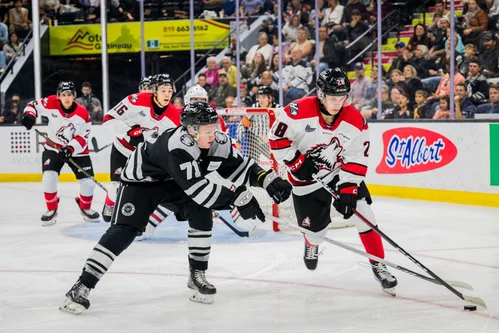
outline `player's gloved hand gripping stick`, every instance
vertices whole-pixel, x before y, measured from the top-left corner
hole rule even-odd
[[[424,271],[449,290],[461,299],[485,308],[487,307],[485,303],[481,298],[477,297],[468,296],[464,295],[458,291],[415,258],[401,247],[394,241],[383,232],[376,226],[360,213],[356,210],[353,210],[353,214],[357,216],[361,221],[367,225],[377,233],[391,245],[408,258]],[[333,189],[320,178],[314,174],[313,179],[322,185],[323,188],[330,193],[335,201],[341,199],[341,191],[339,196],[335,193]],[[336,209],[337,204],[333,203]]]
[[[62,149],[58,149],[56,145],[46,134],[41,132],[35,128],[35,132],[44,137],[48,144],[49,144],[54,148],[58,150],[59,155],[63,154],[65,159],[70,163],[71,163],[80,170],[81,170],[83,174],[92,180],[93,182],[107,193],[107,189],[99,182],[82,168],[70,157],[71,155],[68,151],[69,149],[66,150]]]

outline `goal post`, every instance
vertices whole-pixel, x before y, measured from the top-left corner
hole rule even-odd
[[[278,164],[270,150],[268,137],[268,133],[275,121],[281,109],[259,108],[229,108],[216,110],[224,120],[228,128],[228,133],[231,137],[239,150],[244,156],[248,156],[254,160],[265,170],[272,169],[284,179],[288,178],[286,166]],[[273,202],[264,189],[252,187],[251,190],[255,196],[265,213],[270,214],[278,218],[286,219],[291,222],[297,223],[296,216],[294,210],[292,196],[285,202],[278,205]],[[342,228],[352,226],[355,224],[343,219],[332,207],[331,212],[332,222],[328,228]],[[287,230],[273,220],[272,227],[274,231]]]

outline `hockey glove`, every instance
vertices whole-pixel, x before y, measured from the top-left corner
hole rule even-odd
[[[339,197],[334,201],[333,205],[338,212],[343,215],[344,219],[349,219],[354,213],[356,209],[358,188],[357,184],[350,183],[346,183],[339,186]]]
[[[280,204],[288,199],[291,193],[292,187],[290,183],[286,180],[284,180],[276,173],[272,171],[274,170],[270,170],[265,172],[261,172],[258,177],[258,182],[259,186],[265,189],[269,195],[273,199],[276,204]]]
[[[234,193],[234,199],[232,205],[237,207],[240,215],[243,219],[258,219],[265,223],[265,217],[263,212],[258,202],[254,197],[252,193],[243,185],[237,188]]]
[[[141,126],[137,124],[131,127],[127,134],[130,138],[129,144],[130,143],[133,147],[137,147],[139,143],[143,142],[144,140],[144,138]]]
[[[22,120],[21,119],[21,124],[28,130],[29,130],[33,127],[36,122],[36,118],[33,116],[29,114],[24,114]]]
[[[65,146],[60,149],[58,154],[58,158],[63,161],[67,162],[70,157],[72,157],[72,156],[74,152],[74,148],[70,146]]]
[[[312,175],[318,173],[319,169],[311,159],[297,151],[295,156],[292,161],[284,161],[286,165],[295,178],[304,181],[308,181],[312,180]]]

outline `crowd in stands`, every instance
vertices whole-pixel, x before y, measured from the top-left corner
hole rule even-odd
[[[319,0],[320,11],[315,9],[313,0],[283,0],[283,8],[279,9],[276,0],[240,0],[240,15],[253,17],[266,14],[266,18],[259,30],[257,44],[246,49],[240,45],[240,54],[236,54],[236,38],[231,38],[231,45],[220,63],[215,57],[209,57],[206,62],[207,69],[196,77],[196,82],[208,91],[210,102],[218,108],[226,108],[235,106],[250,107],[256,104],[256,93],[261,86],[270,86],[274,92],[274,101],[278,101],[279,89],[283,91],[285,105],[293,100],[313,93],[316,71],[332,67],[339,67],[352,73],[351,102],[367,119],[448,119],[450,115],[450,96],[453,89],[456,118],[474,118],[475,113],[498,113],[499,86],[496,81],[499,76],[499,0],[455,0],[456,15],[450,18],[449,3],[441,0],[430,1],[422,11],[431,13],[426,21],[416,20],[414,26],[404,25],[416,16],[408,15],[413,9],[397,12],[396,21],[391,21],[406,38],[398,38],[393,51],[375,55],[372,48],[350,65],[346,65],[349,59],[360,53],[374,40],[375,31],[364,34],[376,20],[377,0]],[[96,23],[100,20],[99,0],[41,0],[40,5],[42,18],[50,24]],[[14,2],[1,1],[5,28],[0,25],[0,39],[14,49],[25,29],[30,29],[29,3],[19,0]],[[170,19],[183,19],[188,17],[189,1],[147,0],[145,4],[147,20]],[[222,18],[235,17],[235,0],[195,0],[195,17]],[[134,0],[108,0],[108,21],[113,22],[135,21],[138,17],[138,2]],[[450,87],[450,39],[453,33],[455,40],[455,64],[454,87]],[[377,56],[383,56],[382,85],[378,87]],[[282,18],[282,42],[279,46],[277,22],[280,14]],[[390,12],[395,2],[383,1],[383,14]],[[319,19],[319,40],[315,40],[315,16]],[[378,89],[382,91],[382,110],[378,110]],[[283,60],[282,77],[279,77],[279,53]],[[175,106],[182,107],[182,97],[174,99]],[[237,96],[237,76],[240,80],[240,97]],[[315,56],[317,43],[320,54],[318,63]],[[236,56],[241,60],[241,68],[236,68]],[[451,20],[456,24],[454,34],[450,29]],[[4,58],[10,53],[4,46]],[[1,123],[11,118],[3,116]],[[407,1],[413,6],[415,1]]]

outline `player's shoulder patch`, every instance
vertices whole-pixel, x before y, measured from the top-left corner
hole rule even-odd
[[[215,140],[212,145],[208,153],[212,156],[226,158],[230,155],[232,144],[230,138],[227,134],[218,131],[216,132],[215,133]]]
[[[295,119],[301,119],[313,117],[318,115],[318,102],[317,97],[305,97],[292,102],[285,107],[284,109],[290,118]]]
[[[292,116],[298,116],[299,108],[299,106],[297,102],[291,102],[289,105],[289,114]]]
[[[229,138],[225,133],[218,131],[216,131],[215,134],[215,141],[220,144],[227,144],[225,143],[229,142]]]
[[[185,146],[190,147],[194,146],[195,143],[194,140],[191,135],[187,134],[184,134],[180,136],[180,142],[184,144]]]
[[[152,102],[152,93],[150,92],[143,92],[139,93],[135,93],[128,96],[128,100],[132,105],[143,106],[150,106]]]

